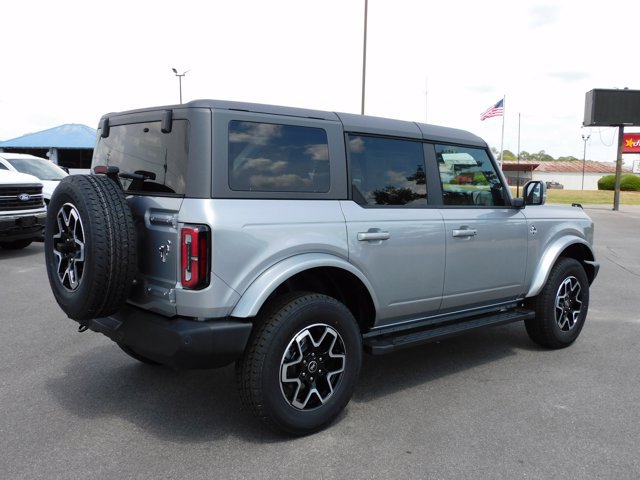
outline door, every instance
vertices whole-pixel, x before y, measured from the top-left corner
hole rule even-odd
[[[439,209],[429,206],[425,176],[423,148],[421,142],[351,134],[348,138],[350,158],[350,178],[353,199],[341,202],[346,221],[350,262],[363,271],[372,284],[379,304],[375,326],[382,326],[403,319],[412,319],[438,312],[442,294],[445,249],[444,226]]]
[[[441,309],[442,313],[449,311],[497,304],[515,299],[523,295],[527,248],[527,226],[525,217],[519,210],[506,205],[505,185],[485,149],[445,145],[435,145],[442,186],[443,207],[441,211],[445,225],[446,249],[446,262],[443,297]]]

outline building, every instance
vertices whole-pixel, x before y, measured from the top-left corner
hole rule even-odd
[[[54,163],[71,170],[76,169],[89,169],[96,139],[96,129],[80,124],[66,124],[60,126],[5,141],[0,141],[0,151],[19,153],[26,153],[49,159]]]
[[[579,190],[598,190],[598,180],[604,176],[615,174],[616,166],[615,162],[577,161],[547,161],[543,162],[527,161],[503,161],[502,169],[510,186],[522,185],[531,180],[558,183],[566,189]],[[623,166],[622,174],[633,173],[631,168]]]

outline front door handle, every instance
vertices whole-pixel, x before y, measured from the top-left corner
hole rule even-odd
[[[452,232],[452,236],[455,237],[472,237],[477,235],[477,230],[473,229],[454,229]]]
[[[382,231],[370,231],[366,232],[361,232],[357,233],[357,241],[375,241],[388,240],[390,237],[390,233]]]

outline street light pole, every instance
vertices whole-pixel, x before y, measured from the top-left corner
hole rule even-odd
[[[364,29],[363,52],[363,60],[362,83],[361,114],[364,115],[365,109],[365,97],[366,75],[366,66],[367,44],[367,36],[368,4],[368,0],[365,0],[364,19]]]
[[[181,85],[182,77],[184,77],[189,70],[185,71],[181,74],[179,74],[177,70],[174,68],[172,68],[172,70],[179,80],[179,86],[180,104],[182,104],[182,87]]]
[[[583,158],[582,180],[582,190],[584,190],[584,179],[585,175],[586,155],[586,148],[587,142],[590,138],[590,134],[586,135],[582,134],[582,138],[584,143]]]

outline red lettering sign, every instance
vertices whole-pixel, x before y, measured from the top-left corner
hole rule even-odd
[[[623,153],[640,153],[640,133],[631,133],[627,134],[624,134],[623,141]]]

